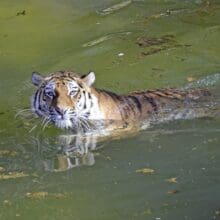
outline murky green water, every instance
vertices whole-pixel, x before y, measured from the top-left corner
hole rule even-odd
[[[155,126],[132,137],[106,141],[97,145],[98,149],[88,153],[86,157],[64,153],[66,139],[70,134],[51,127],[43,131],[40,125],[32,131],[31,130],[38,121],[23,117],[14,118],[18,111],[30,106],[30,99],[33,89],[30,83],[31,72],[35,70],[45,73],[63,69],[74,69],[83,73],[93,70],[97,76],[96,86],[119,92],[148,88],[171,86],[183,86],[187,84],[187,76],[196,79],[207,76],[212,76],[220,71],[220,5],[220,1],[145,0],[128,1],[108,0],[103,1],[49,0],[40,1],[26,0],[14,1],[0,0],[0,89],[1,93],[0,100],[0,219],[75,219],[79,220],[146,219],[162,220],[167,219],[220,219],[220,135],[219,118],[208,118],[171,122]],[[142,168],[150,168],[152,173],[142,173]],[[219,81],[215,91],[219,92]],[[78,143],[83,147],[86,143]],[[24,112],[21,116],[26,116]]]

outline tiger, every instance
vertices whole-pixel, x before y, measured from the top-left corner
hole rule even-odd
[[[52,73],[45,77],[41,74],[37,72],[32,72],[32,82],[37,88],[32,97],[32,111],[44,121],[45,126],[51,123],[57,127],[63,129],[69,129],[74,131],[83,133],[90,132],[96,129],[106,129],[113,130],[119,128],[134,128],[144,127],[145,124],[166,118],[173,119],[199,117],[207,114],[196,107],[202,98],[208,100],[212,94],[206,89],[196,89],[188,90],[172,88],[159,89],[139,91],[135,91],[125,94],[118,94],[114,92],[102,89],[95,88],[94,85],[96,77],[94,71],[87,74],[81,75],[73,71],[58,71]]]

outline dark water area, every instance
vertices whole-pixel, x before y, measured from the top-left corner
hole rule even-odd
[[[187,120],[170,121],[158,124],[133,135],[128,134],[124,136],[98,142],[95,137],[87,136],[82,141],[68,131],[62,131],[51,126],[44,129],[39,120],[30,115],[29,111],[21,111],[30,107],[30,101],[34,88],[31,84],[31,72],[36,70],[44,74],[63,69],[75,70],[81,73],[96,72],[96,87],[120,93],[136,90],[166,87],[179,87],[184,88],[205,87],[211,90],[218,96],[220,91],[220,42],[220,2],[201,0],[182,1],[178,0],[134,0],[74,1],[29,0],[11,1],[1,0],[0,5],[0,135],[0,219],[76,219],[81,220],[144,219],[163,220],[168,219],[203,220],[220,218],[220,123],[219,116]],[[74,146],[70,151],[69,146]]]

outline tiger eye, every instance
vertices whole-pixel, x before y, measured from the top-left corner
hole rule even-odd
[[[50,98],[53,98],[54,94],[54,92],[50,91],[46,92],[45,91],[45,95]]]
[[[73,91],[75,90],[69,92],[70,97],[71,96],[75,96],[78,92],[79,91]]]

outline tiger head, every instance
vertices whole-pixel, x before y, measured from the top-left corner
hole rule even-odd
[[[95,74],[92,72],[84,76],[80,76],[73,72],[62,71],[53,73],[46,77],[43,76],[36,72],[32,72],[32,83],[38,87],[32,98],[32,108],[34,113],[43,118],[43,122],[45,126],[50,122],[54,123],[57,127],[62,128],[81,129],[88,128],[89,124],[88,121],[93,103],[92,97],[91,93],[92,85],[95,81]]]

